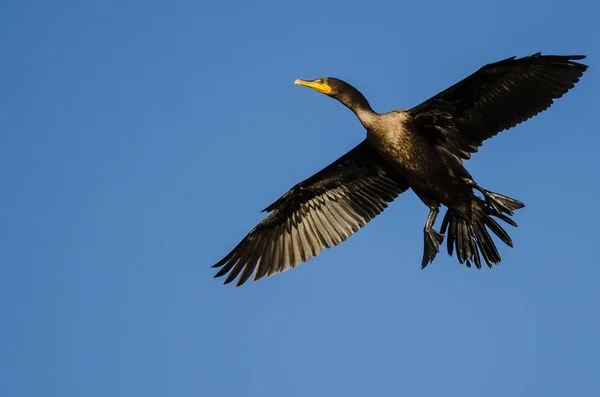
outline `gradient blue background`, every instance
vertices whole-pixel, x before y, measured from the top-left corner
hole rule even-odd
[[[261,396],[600,396],[598,213],[598,75],[600,36],[597,1],[412,2],[382,1],[331,3],[326,2],[80,1],[20,1],[4,1],[0,7],[0,288],[0,397]],[[487,143],[467,166],[482,186],[523,200],[528,205],[515,216],[521,227],[510,230],[516,248],[501,247],[504,262],[492,271],[467,269],[444,253],[421,272],[422,230],[428,209],[409,192],[347,242],[290,272],[238,288],[222,286],[210,266],[227,253],[263,216],[258,212],[296,183],[318,171],[362,140],[365,132],[351,113],[337,102],[293,83],[294,79],[333,75],[357,85],[379,112],[414,106],[489,62],[536,53],[587,54],[590,69],[576,88],[545,113]]]

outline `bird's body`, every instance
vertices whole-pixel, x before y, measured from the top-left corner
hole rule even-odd
[[[339,79],[327,78],[297,82],[336,99],[354,112],[366,130],[366,140],[321,171],[297,185],[264,210],[271,213],[261,222],[224,258],[213,267],[221,267],[216,277],[227,275],[226,284],[239,277],[237,285],[242,285],[253,273],[255,280],[292,268],[345,240],[381,212],[400,194],[411,188],[430,210],[424,229],[424,245],[422,267],[433,261],[445,237],[450,256],[455,250],[460,263],[481,268],[483,261],[490,268],[502,260],[489,232],[511,247],[511,238],[495,219],[517,226],[511,218],[514,210],[525,207],[518,200],[484,189],[474,181],[464,164],[485,140],[538,114],[573,87],[588,66],[573,61],[584,56],[543,56],[539,53],[525,58],[512,58],[486,65],[473,74],[416,107],[380,114],[373,111],[366,98],[355,88]],[[439,232],[433,229],[441,205],[448,207]]]
[[[373,116],[371,123],[367,124],[367,141],[404,179],[415,193],[423,200],[429,201],[434,200],[450,207],[460,207],[470,198],[468,185],[460,182],[460,178],[471,178],[461,162],[446,151],[443,147],[433,144],[422,135],[410,129],[408,121],[409,117],[406,112],[399,110],[384,114]]]

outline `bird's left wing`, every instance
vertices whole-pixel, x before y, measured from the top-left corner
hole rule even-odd
[[[452,86],[417,106],[407,111],[414,129],[425,133],[439,142],[458,157],[468,159],[485,140],[524,121],[549,108],[555,99],[559,98],[574,86],[588,67],[575,61],[586,57],[581,55],[571,56],[542,55],[537,53],[530,56],[521,58],[512,57],[498,62],[487,64],[474,73]]]
[[[215,277],[221,277],[228,273],[225,284],[231,282],[239,275],[238,286],[242,285],[254,272],[254,280],[293,268],[319,254],[322,249],[338,245],[386,208],[398,195],[408,189],[408,184],[397,172],[393,170],[365,140],[357,146],[324,169],[304,181],[299,183],[263,211],[272,212],[253,229],[246,236],[231,252],[212,267],[221,268]]]

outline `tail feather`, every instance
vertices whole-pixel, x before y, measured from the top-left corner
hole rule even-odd
[[[505,244],[512,247],[513,243],[509,235],[493,217],[497,218],[516,228],[517,224],[508,216],[513,215],[513,211],[524,207],[523,203],[512,198],[491,192],[485,191],[485,201],[475,197],[472,202],[472,209],[470,219],[453,209],[448,209],[444,217],[441,228],[441,233],[448,231],[447,238],[447,246],[448,252],[452,257],[454,250],[460,263],[464,263],[470,268],[473,262],[479,270],[482,266],[482,259],[489,268],[501,262],[501,257],[488,229]]]

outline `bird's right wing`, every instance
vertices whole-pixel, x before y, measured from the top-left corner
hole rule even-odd
[[[221,277],[228,273],[225,284],[230,282],[240,275],[237,285],[242,285],[254,272],[254,280],[293,268],[319,254],[322,249],[338,245],[386,208],[388,204],[409,187],[406,181],[384,161],[366,140],[357,146],[324,169],[304,181],[299,183],[263,211],[272,212],[253,229],[246,236],[226,257],[212,267],[221,268],[215,277]]]
[[[416,130],[428,132],[428,136],[440,138],[440,142],[455,155],[464,159],[469,159],[472,153],[477,152],[482,143],[500,132],[511,128],[545,110],[553,104],[554,100],[561,97],[575,85],[586,70],[588,66],[574,61],[586,58],[582,56],[559,56],[536,53],[531,56],[520,58],[513,57],[487,65],[445,90],[408,111]]]

